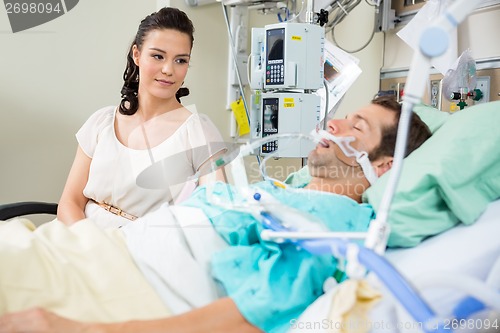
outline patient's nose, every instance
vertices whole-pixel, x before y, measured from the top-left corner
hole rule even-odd
[[[332,119],[327,122],[329,132],[334,135],[342,135],[344,132],[345,134],[346,126],[346,120],[344,119]]]

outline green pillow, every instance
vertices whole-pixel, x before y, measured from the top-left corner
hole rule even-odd
[[[431,106],[423,104],[419,104],[412,109],[427,125],[432,133],[433,133],[442,126],[451,114],[447,112],[441,111]]]
[[[440,233],[456,225],[460,221],[465,224],[472,224],[485,209],[488,203],[500,198],[500,105],[499,101],[469,107],[456,113],[449,115],[429,140],[405,159],[400,181],[394,197],[389,216],[391,231],[388,243],[389,247],[409,247],[417,245],[426,238]],[[364,201],[371,203],[376,211],[380,204],[390,171],[379,179],[376,184],[368,189],[363,196]]]

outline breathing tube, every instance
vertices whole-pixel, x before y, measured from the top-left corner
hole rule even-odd
[[[274,134],[249,142],[244,145],[240,146],[238,151],[231,151],[219,157],[213,162],[213,169],[222,168],[231,163],[230,171],[235,192],[239,194],[238,196],[233,196],[230,189],[228,189],[228,196],[232,202],[227,202],[214,195],[214,188],[215,184],[210,182],[206,185],[207,191],[207,200],[212,204],[223,207],[227,209],[249,211],[249,208],[254,209],[258,208],[256,203],[251,200],[246,200],[250,197],[251,192],[244,162],[244,158],[252,153],[266,143],[282,139],[304,139],[316,142],[320,142],[312,136],[300,133],[284,133],[280,134]],[[260,164],[260,171],[264,180],[268,181],[270,180],[274,182],[272,178],[268,177],[263,167],[264,161]]]
[[[347,160],[353,159],[361,168],[368,182],[373,185],[378,178],[378,177],[373,167],[370,162],[367,151],[359,151],[350,144],[356,140],[353,136],[343,137],[335,136],[324,130],[313,130],[309,135],[298,133],[288,133],[271,135],[258,139],[247,144],[240,148],[240,153],[237,157],[242,158],[250,154],[263,145],[269,142],[275,141],[279,139],[306,139],[312,141],[317,144],[321,142],[325,139],[334,142],[339,149],[341,150],[342,154],[336,152],[337,158],[347,165],[352,167],[357,166]],[[261,164],[260,169],[262,175],[264,179],[270,179],[265,172],[264,161],[273,155],[269,155]],[[237,179],[241,179],[244,178],[240,170]],[[224,164],[224,162],[219,163]]]
[[[265,144],[273,141],[287,139],[303,139],[311,141],[317,144],[326,140],[332,141],[336,148],[335,153],[338,159],[348,166],[353,167],[361,167],[366,179],[372,184],[376,181],[377,176],[368,158],[368,154],[363,151],[359,151],[350,144],[355,141],[355,137],[337,137],[323,130],[318,131],[314,130],[310,134],[294,133],[282,133],[270,135],[247,143],[239,147],[239,151],[231,151],[218,157],[213,163],[212,169],[221,168],[231,163],[230,171],[234,185],[234,191],[239,195],[234,195],[228,187],[227,193],[231,202],[227,202],[227,197],[223,199],[214,195],[214,184],[210,182],[206,185],[207,189],[207,200],[212,204],[228,209],[249,211],[249,209],[257,209],[258,204],[251,200],[252,194],[252,190],[250,190],[246,169],[243,158],[251,154]],[[262,177],[265,181],[269,181],[274,185],[283,187],[282,183],[268,176],[265,169],[265,162],[274,155],[268,154],[264,160],[260,163],[260,172]]]
[[[444,325],[444,321],[437,317],[434,312],[424,300],[415,292],[413,288],[385,258],[372,250],[362,246],[359,246],[343,239],[313,240],[293,240],[293,233],[285,237],[283,231],[288,230],[275,222],[270,222],[265,224],[269,228],[280,232],[280,238],[286,237],[296,244],[311,253],[319,255],[324,254],[332,254],[338,258],[346,258],[348,255],[349,247],[353,246],[357,247],[357,260],[367,269],[375,273],[380,281],[385,285],[417,322],[422,324],[422,328],[425,332],[434,333],[444,333],[450,331]],[[265,233],[267,239],[273,238],[271,233]]]
[[[359,151],[352,146],[351,142],[355,141],[355,138],[351,136],[349,137],[339,137],[335,136],[324,130],[319,130],[316,135],[321,138],[324,138],[333,142],[340,148],[344,156],[349,159],[346,161],[340,154],[336,154],[339,159],[343,162],[351,166],[355,166],[348,160],[353,157],[355,161],[360,166],[366,178],[372,186],[375,182],[379,178],[370,162],[367,151]]]

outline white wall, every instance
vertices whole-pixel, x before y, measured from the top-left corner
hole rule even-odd
[[[469,48],[473,51],[473,54],[476,59],[482,59],[496,57],[500,57],[500,47],[499,38],[497,34],[500,30],[500,5],[490,7],[478,10],[469,16],[458,29],[458,48],[460,53]]]
[[[475,59],[485,59],[489,58],[500,57],[500,44],[496,34],[500,29],[500,5],[497,5],[480,9],[469,15],[463,23],[457,28],[457,56],[467,49],[470,48]],[[386,34],[385,49],[384,69],[404,69],[409,67],[413,54],[413,50],[395,34],[404,27],[402,26],[390,31]]]
[[[5,9],[0,11],[0,112],[1,116],[0,129],[0,202],[35,200],[58,201],[77,146],[74,134],[92,112],[103,106],[119,103],[126,52],[141,19],[155,10],[155,0],[87,0],[81,1],[68,13],[50,22],[23,32],[12,34]]]
[[[157,9],[159,4],[167,2],[186,11],[194,23],[196,31],[191,65],[186,82],[192,93],[182,101],[186,104],[196,104],[198,111],[210,115],[227,140],[229,137],[229,113],[225,110],[227,77],[228,43],[226,28],[220,5],[216,4],[196,8],[187,6],[183,0],[84,0],[65,15],[45,24],[27,31],[12,34],[5,10],[0,10],[0,107],[0,203],[33,200],[58,201],[78,144],[74,135],[87,117],[100,107],[119,103],[126,53],[141,19]],[[338,116],[367,103],[378,89],[379,72],[382,62],[382,34],[378,33],[368,48],[354,55],[360,58],[363,72],[345,98],[339,111]],[[365,43],[369,36],[369,23],[373,18],[373,9],[363,1],[336,30],[337,41],[346,48],[356,48]],[[252,12],[249,26],[260,26],[276,22],[275,17],[258,15]]]

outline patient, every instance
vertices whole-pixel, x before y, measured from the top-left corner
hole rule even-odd
[[[292,318],[297,318],[306,307],[322,294],[323,282],[337,272],[336,259],[330,255],[314,256],[289,243],[277,244],[264,242],[260,238],[261,224],[249,214],[207,204],[206,187],[201,186],[184,205],[201,208],[223,240],[230,245],[213,254],[210,269],[214,281],[212,287],[222,286],[225,292],[220,299],[181,314],[173,308],[168,299],[162,300],[170,309],[164,311],[163,319],[161,310],[144,317],[134,311],[128,318],[143,319],[118,323],[91,324],[70,320],[43,309],[35,309],[5,315],[0,318],[0,332],[158,332],[162,331],[183,332],[248,332],[268,331],[277,332],[286,331]],[[365,231],[375,215],[370,205],[359,204],[362,192],[370,185],[360,167],[340,151],[333,142],[324,140],[309,156],[308,163],[311,179],[304,189],[279,189],[265,183],[258,186],[258,191],[267,191],[282,203],[318,218],[331,229],[337,231]],[[357,140],[352,144],[356,149],[367,151],[375,173],[380,176],[391,168],[392,164],[400,107],[394,99],[380,96],[367,106],[340,120],[332,120],[328,122],[329,132],[337,136],[353,136]],[[36,294],[29,297],[17,310],[34,306],[44,306],[67,317],[88,321],[117,321],[111,320],[89,319],[84,315],[94,309],[78,309],[77,314],[70,314],[59,307],[58,302],[38,303]],[[419,147],[430,135],[429,128],[414,114],[407,149],[407,155]],[[152,230],[155,214],[160,214],[161,210],[146,216],[143,227],[138,223],[125,226],[122,230],[106,231],[115,233],[122,232],[128,237],[139,237],[139,232],[126,232],[130,228]],[[14,282],[4,277],[0,271],[0,284],[5,295],[0,295],[0,311],[13,311],[9,304],[7,292],[4,287]],[[159,277],[154,274],[156,268],[136,262],[152,286],[158,286]],[[136,296],[120,303],[137,303],[138,308],[149,308],[154,299],[144,299]],[[114,281],[120,285],[125,280],[138,281],[134,272],[120,271]],[[130,286],[123,288],[124,295],[139,287],[130,282]],[[151,244],[138,243],[135,252]],[[170,274],[174,275],[185,267],[180,266],[178,271],[170,267]],[[78,223],[75,227],[82,228],[93,223]],[[217,191],[217,184],[216,191],[222,197],[230,195],[223,191]],[[191,282],[191,288],[196,292],[197,284]],[[0,251],[4,252],[2,240],[0,236]],[[68,297],[66,302],[79,302]],[[136,258],[134,250],[130,248],[131,255]],[[62,285],[57,285],[57,290],[64,290]],[[156,233],[168,228],[155,229]],[[180,294],[185,291],[172,290]],[[191,264],[186,261],[186,268]]]

